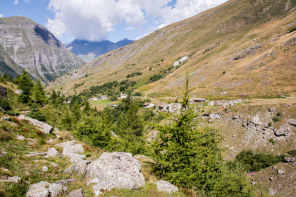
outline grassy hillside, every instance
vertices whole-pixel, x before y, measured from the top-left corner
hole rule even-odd
[[[193,17],[158,30],[143,38],[129,45],[102,56],[78,70],[57,80],[48,89],[57,89],[67,94],[73,93],[74,84],[83,84],[75,91],[80,92],[94,85],[99,85],[114,79],[120,81],[126,79],[127,75],[136,72],[142,72],[143,75],[133,77],[138,83],[136,87],[147,95],[154,97],[179,96],[185,73],[189,71],[192,77],[191,87],[196,88],[194,94],[206,97],[217,97],[222,92],[226,91],[228,95],[274,96],[280,94],[288,94],[296,91],[294,77],[296,73],[295,66],[295,30],[295,11],[296,1],[282,0],[277,1],[247,0],[230,0],[221,6],[211,9]],[[177,60],[185,56],[190,57],[180,68],[167,72]],[[150,77],[156,74],[162,75],[162,79],[153,83],[146,84]]]

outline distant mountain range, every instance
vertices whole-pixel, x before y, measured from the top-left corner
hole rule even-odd
[[[75,40],[65,46],[75,54],[80,57],[83,61],[88,62],[92,61],[92,60],[101,55],[127,45],[135,41],[132,40],[124,39],[115,43],[112,42],[108,40],[105,40],[97,42],[92,42],[84,40],[80,40],[76,39]]]
[[[58,39],[44,27],[25,17],[9,17],[5,18],[0,18],[0,73],[6,73],[12,76],[15,76],[21,73],[23,67],[25,69],[30,73],[30,75],[36,79],[40,78],[43,82],[47,83],[68,72],[83,65],[84,62],[67,49]]]

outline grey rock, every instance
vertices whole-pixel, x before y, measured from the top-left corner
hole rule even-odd
[[[82,189],[79,189],[75,190],[69,193],[70,194],[66,197],[83,197],[83,193]]]
[[[54,146],[58,147],[65,148],[63,147],[73,145],[77,142],[74,140],[72,141],[68,141],[57,144]]]
[[[74,179],[66,179],[64,180],[60,180],[56,182],[57,184],[66,185],[70,183],[76,182],[78,180]]]
[[[159,132],[160,131],[156,130],[154,131],[153,132],[153,133],[151,137],[150,137],[146,139],[150,142],[154,139],[155,139]]]
[[[283,175],[285,172],[285,170],[283,169],[278,169],[277,172],[278,174]]]
[[[84,148],[83,148],[82,144],[76,144],[72,145],[64,146],[63,151],[63,155],[66,155],[70,153],[76,153],[74,154],[82,153],[84,152]]]
[[[45,156],[48,154],[45,152],[38,153],[36,152],[31,152],[28,154],[24,156],[26,157],[30,157],[41,156]]]
[[[5,116],[1,118],[1,120],[8,121],[12,120],[10,119],[12,118],[8,117]],[[1,87],[1,86],[0,85],[0,87]]]
[[[53,183],[49,185],[49,187],[48,191],[50,192],[50,196],[52,197],[59,196],[68,190],[67,187],[64,186],[60,184]]]
[[[268,111],[273,113],[274,112],[277,110],[274,108],[268,108]]]
[[[43,166],[42,169],[43,172],[47,172],[48,171],[48,167],[47,166]]]
[[[17,176],[13,176],[15,177],[8,177],[8,178],[4,180],[0,180],[0,182],[5,182],[16,183],[16,184],[21,182],[21,178]],[[6,169],[5,172],[7,172]],[[9,170],[8,171],[9,173]]]
[[[270,177],[270,181],[273,181],[274,179],[274,177]]]
[[[38,183],[31,185],[31,186],[26,195],[26,197],[49,197],[49,192],[48,188],[50,184],[46,182],[42,182],[44,181]]]
[[[274,134],[279,137],[282,136],[290,136],[291,134],[291,130],[289,126],[290,125],[283,125],[282,127],[281,125],[279,129],[274,131]]]
[[[81,162],[73,164],[66,169],[65,170],[64,172],[70,174],[76,174],[81,176],[85,176],[86,174],[87,169],[87,165],[91,163],[88,161],[81,161]]]
[[[50,148],[47,152],[47,157],[60,157],[61,156],[59,152],[54,148]]]
[[[269,194],[273,196],[276,195],[276,191],[271,188],[269,188]]]
[[[83,161],[84,161],[84,160],[86,157],[86,155],[82,155],[74,153],[66,153],[68,154],[63,154],[63,156],[68,157],[70,160],[70,162],[75,163],[79,163]]]
[[[26,120],[28,121],[36,127],[41,131],[46,134],[51,134],[53,130],[53,127],[50,125],[41,121],[28,117],[24,115],[21,115],[17,117],[21,120]]]
[[[17,135],[17,140],[19,140],[24,141],[25,139],[25,137],[21,135]]]
[[[161,180],[157,182],[156,181],[157,190],[160,192],[173,193],[178,191],[178,188],[169,182]]]
[[[181,107],[182,109],[182,104],[178,103],[170,103],[172,104],[168,104],[165,108],[165,110],[171,113],[180,113]]]
[[[220,115],[216,114],[210,114],[209,118],[212,119],[220,119],[221,118]]]
[[[135,189],[142,187],[145,183],[144,175],[140,172],[141,166],[140,162],[136,159],[132,157],[130,153],[119,152],[109,153],[104,152],[98,160],[94,161],[88,165],[87,170],[87,176],[86,176],[88,180],[98,179],[97,185],[93,187],[94,191],[97,195],[103,190],[111,190],[112,188]]]
[[[296,126],[296,119],[289,119],[288,122],[290,125],[295,126]]]
[[[296,158],[294,157],[285,157],[285,161],[288,163],[291,163],[296,162]]]

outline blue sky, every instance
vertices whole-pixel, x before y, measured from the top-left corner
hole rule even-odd
[[[126,38],[134,40],[138,39],[146,35],[159,28],[197,14],[205,10],[225,2],[227,0],[1,0],[0,7],[0,17],[19,16],[25,16],[46,27],[59,39],[64,43],[69,42],[76,38],[92,41],[98,41],[107,39],[115,42]]]

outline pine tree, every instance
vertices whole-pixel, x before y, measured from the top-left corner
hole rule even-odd
[[[49,101],[50,99],[53,104],[57,104],[58,100],[58,96],[55,90],[52,90],[51,97],[50,95]]]
[[[45,103],[46,99],[45,92],[41,83],[40,80],[36,80],[38,81],[36,82],[33,90],[34,100],[37,104],[43,105]]]
[[[19,95],[18,99],[19,101],[25,103],[29,103],[31,100],[30,95],[31,97],[32,91],[32,89],[34,84],[30,77],[30,75],[23,69],[22,75],[20,77],[18,87],[23,92]]]

